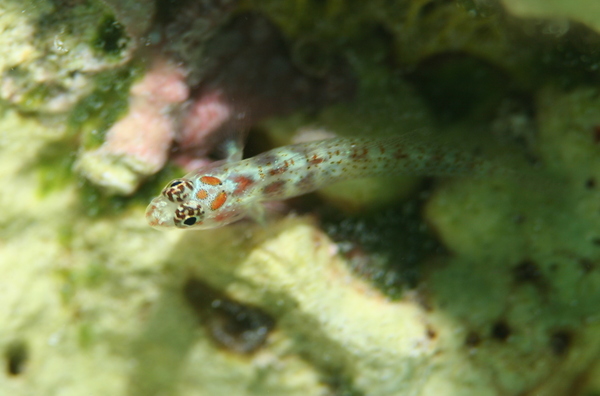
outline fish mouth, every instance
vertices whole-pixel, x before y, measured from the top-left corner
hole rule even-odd
[[[145,213],[145,217],[149,225],[157,229],[171,228],[175,226],[173,218],[173,212],[169,207],[169,202],[166,202],[163,197],[158,197],[153,199],[146,209]]]

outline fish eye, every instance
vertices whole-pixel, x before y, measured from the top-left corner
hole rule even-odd
[[[197,217],[193,216],[194,217],[189,217],[182,222],[184,224],[188,226],[191,226],[195,224],[197,220]]]
[[[204,216],[204,211],[199,203],[184,203],[179,206],[174,212],[174,222],[177,227],[181,228],[185,228],[200,224]]]
[[[186,200],[190,195],[190,193],[193,189],[193,185],[189,180],[185,179],[176,179],[172,181],[163,189],[162,194],[163,195],[172,202],[182,202]]]

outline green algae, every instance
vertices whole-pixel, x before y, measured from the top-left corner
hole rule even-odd
[[[78,345],[82,350],[87,351],[91,350],[92,346],[97,342],[99,337],[95,332],[93,324],[87,323],[80,323],[77,333]]]
[[[59,293],[61,298],[62,303],[66,306],[70,306],[74,301],[77,294],[86,289],[94,290],[106,285],[107,282],[114,281],[114,275],[107,268],[105,263],[97,262],[91,262],[76,268],[62,268],[57,270],[55,274],[60,284],[60,289]],[[71,236],[65,246],[67,248],[71,248],[75,236]]]
[[[338,246],[340,253],[347,261],[350,268],[357,276],[370,282],[392,300],[401,299],[407,291],[416,288],[423,280],[423,270],[433,258],[446,253],[443,247],[421,217],[421,206],[426,193],[418,191],[417,196],[399,205],[356,216],[343,215],[339,213],[324,216],[322,227]]]
[[[40,183],[39,188],[41,196],[65,187],[70,184],[75,183],[82,185],[81,192],[82,206],[88,207],[93,202],[100,200],[101,193],[86,183],[81,181],[78,175],[73,172],[73,168],[78,150],[82,148],[89,149],[99,147],[104,141],[106,131],[128,110],[128,94],[130,86],[140,73],[140,65],[98,74],[95,81],[95,90],[80,100],[71,111],[65,123],[65,134],[60,140],[48,143],[38,158],[36,167],[39,171]],[[116,203],[111,205],[105,204],[113,209],[123,207],[124,202]],[[91,209],[87,213],[97,213],[100,211]]]
[[[36,169],[38,169],[40,177],[40,197],[74,183],[78,184],[79,205],[87,216],[96,217],[102,215],[115,214],[135,205],[144,205],[170,180],[180,173],[175,166],[167,166],[157,174],[149,177],[147,181],[138,191],[133,198],[120,197],[107,195],[99,188],[82,179],[73,170],[77,152],[81,149],[91,149],[99,147],[104,141],[105,134],[116,121],[126,113],[128,106],[128,95],[130,86],[140,75],[143,68],[142,63],[136,63],[130,66],[99,74],[95,81],[95,90],[85,97],[73,108],[66,122],[66,133],[61,140],[49,143],[45,148],[37,161]]]
[[[72,184],[76,179],[73,173],[72,169],[76,158],[77,142],[73,139],[49,143],[42,152],[37,160],[36,167],[39,173],[39,195],[42,197]]]
[[[70,134],[80,136],[81,145],[85,149],[96,148],[104,142],[105,133],[114,123],[127,112],[129,91],[130,86],[140,75],[140,65],[134,66],[103,73],[97,76],[95,82],[95,90],[79,102],[70,113],[67,123]]]
[[[93,39],[92,46],[97,49],[109,55],[115,56],[120,54],[127,46],[127,37],[123,26],[117,21],[113,15],[106,15],[99,24],[96,37]]]

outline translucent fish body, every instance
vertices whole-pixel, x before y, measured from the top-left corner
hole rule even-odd
[[[449,175],[467,172],[474,173],[486,172],[486,163],[469,156],[423,145],[408,143],[401,136],[382,139],[356,138],[338,138],[286,146],[274,149],[251,158],[229,163],[220,162],[193,172],[182,178],[171,181],[149,205],[146,212],[146,217],[150,225],[157,228],[174,227],[182,229],[209,229],[226,225],[249,215],[259,217],[263,202],[285,199],[308,193],[336,182],[375,176],[386,176],[398,174],[427,175]]]

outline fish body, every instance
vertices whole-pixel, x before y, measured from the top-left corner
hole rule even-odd
[[[146,211],[146,217],[150,225],[157,228],[174,227],[182,229],[209,229],[229,224],[249,215],[259,217],[263,202],[286,199],[311,192],[336,182],[375,176],[387,176],[399,174],[438,175],[451,175],[464,172],[475,173],[485,172],[487,163],[467,155],[421,144],[410,143],[403,136],[379,139],[363,138],[337,138],[313,142],[295,144],[274,149],[251,158],[233,162],[218,162],[170,182],[162,191],[160,195],[152,200]]]

